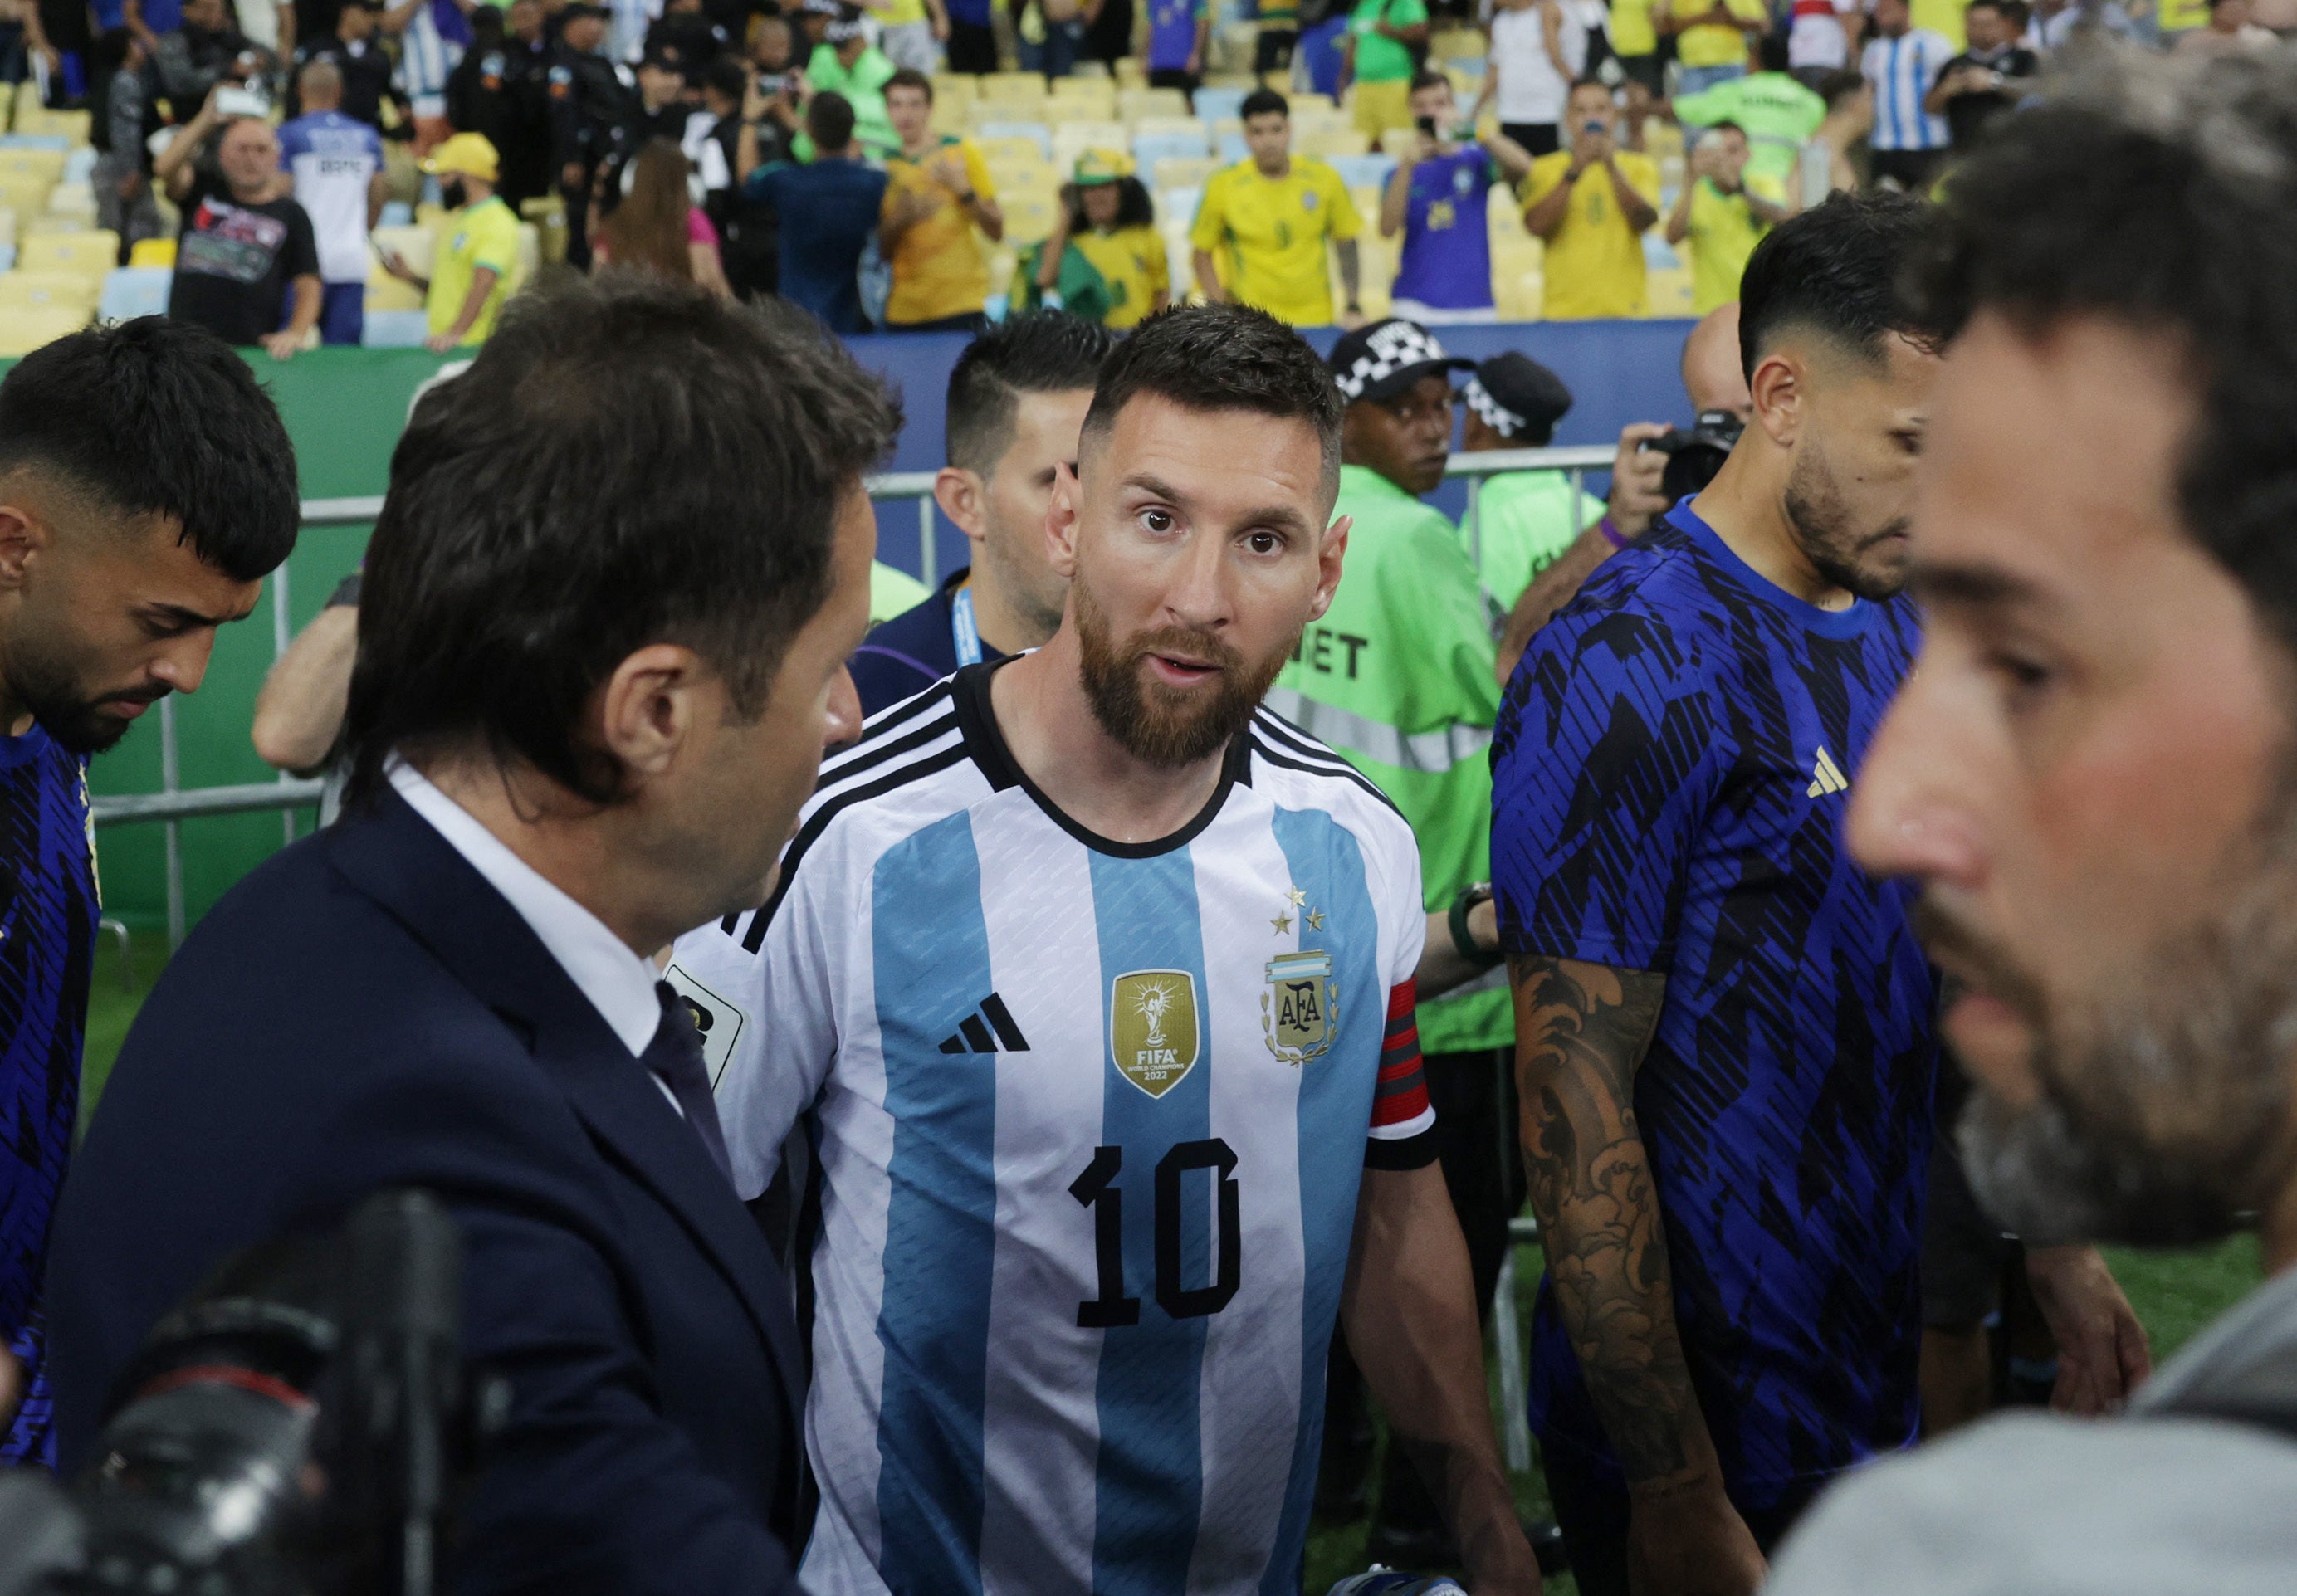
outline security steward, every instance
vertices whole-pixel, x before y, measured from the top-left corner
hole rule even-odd
[[[1487,1312],[1506,1241],[1507,1220],[1523,1200],[1519,1158],[1502,1153],[1513,1146],[1506,1079],[1514,1027],[1493,924],[1471,931],[1469,913],[1489,897],[1490,740],[1498,704],[1494,643],[1477,572],[1451,520],[1420,499],[1443,481],[1455,411],[1450,373],[1470,368],[1416,323],[1392,317],[1341,336],[1328,362],[1346,399],[1340,490],[1333,515],[1353,517],[1346,570],[1329,612],[1311,626],[1264,702],[1348,759],[1397,806],[1418,835],[1427,909],[1447,914],[1457,953],[1485,974],[1442,1000],[1420,1004],[1417,1020],[1445,1174],[1468,1244],[1479,1303]],[[1367,1554],[1399,1567],[1457,1563],[1439,1510],[1398,1449],[1392,1449]],[[1370,1452],[1356,1378],[1338,1355],[1331,1371],[1325,1471],[1360,1481]]]
[[[1528,585],[1568,549],[1583,529],[1602,519],[1603,501],[1574,489],[1568,473],[1555,470],[1503,472],[1486,478],[1461,529],[1496,620],[1503,621]],[[1509,350],[1483,362],[1465,384],[1462,448],[1465,453],[1544,448],[1552,441],[1555,424],[1572,407],[1573,397],[1559,375],[1519,351]]]
[[[591,259],[586,227],[594,184],[600,168],[619,152],[637,112],[637,84],[628,67],[609,61],[599,53],[607,31],[607,12],[585,0],[576,0],[561,10],[559,41],[553,46],[547,74],[552,131],[552,162],[566,210],[568,265],[586,270]]]
[[[506,36],[478,31],[472,46],[449,76],[447,86],[449,118],[456,131],[480,133],[495,146],[499,159],[500,185],[497,193],[515,213],[528,200],[542,198],[556,185],[551,169],[552,129],[547,79],[549,46],[543,37],[543,12],[538,0],[519,0],[508,9]]]

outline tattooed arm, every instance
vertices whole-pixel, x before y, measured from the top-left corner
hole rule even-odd
[[[1676,1329],[1659,1201],[1634,1107],[1633,1083],[1651,1042],[1665,988],[1665,975],[1545,956],[1511,955],[1510,964],[1518,1033],[1518,1069],[1529,1193],[1541,1223],[1557,1309],[1577,1354],[1590,1396],[1629,1485],[1632,1501],[1627,1548],[1633,1588],[1643,1594],[1752,1592],[1763,1579],[1764,1558],[1725,1495],[1716,1454],[1692,1387]]]

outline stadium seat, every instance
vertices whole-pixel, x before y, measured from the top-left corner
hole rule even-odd
[[[1003,106],[1022,106],[1033,110],[1041,106],[1048,95],[1045,79],[1041,74],[1025,72],[1000,72],[984,75],[979,80],[978,98],[981,102]]]
[[[988,120],[976,124],[975,138],[985,159],[1016,152],[1025,143],[1033,148],[1039,159],[1050,162],[1053,157],[1053,143],[1050,128],[1041,122],[1013,120]]]
[[[1216,159],[1223,164],[1232,164],[1248,158],[1249,151],[1243,134],[1239,130],[1223,134],[1217,142],[1215,151]]]
[[[932,79],[936,104],[947,103],[970,105],[979,97],[979,83],[973,75],[943,71],[934,74]]]
[[[73,305],[49,304],[19,307],[0,299],[0,358],[21,356],[85,328],[90,317],[86,309]]]
[[[1119,58],[1113,65],[1113,76],[1121,95],[1127,88],[1140,88],[1145,86],[1147,70],[1144,62],[1137,56],[1129,55]]]
[[[1186,96],[1177,88],[1143,88],[1120,89],[1117,98],[1117,113],[1120,119],[1137,123],[1140,119],[1151,116],[1179,118],[1191,116]]]
[[[1005,242],[1017,247],[1042,243],[1052,233],[1060,206],[1056,193],[1041,187],[1009,191],[1000,194],[1000,204],[1005,218]]]
[[[1053,157],[1055,166],[1066,176],[1072,169],[1078,156],[1091,149],[1105,149],[1130,152],[1132,136],[1124,124],[1117,121],[1080,119],[1056,122],[1052,128]]]
[[[160,267],[172,269],[177,258],[177,242],[174,237],[141,239],[131,247],[128,266],[132,268]]]
[[[365,315],[361,342],[364,348],[416,348],[421,345],[428,333],[428,318],[424,309],[391,309],[379,310],[373,306],[371,287],[370,299]]]
[[[1158,190],[1200,187],[1218,168],[1211,157],[1202,156],[1159,158],[1151,169],[1153,186]]]
[[[64,141],[63,148],[89,142],[92,116],[88,111],[52,111],[35,106],[19,106],[17,115],[17,131],[21,134],[58,137]]]
[[[1370,149],[1369,142],[1362,132],[1354,128],[1328,127],[1295,136],[1294,148],[1299,153],[1326,160],[1364,155]]]
[[[68,183],[85,183],[90,180],[99,154],[91,145],[80,145],[69,152],[62,177],[62,181]]]
[[[12,269],[16,251],[16,245],[12,242],[0,244],[0,275]]]
[[[1291,116],[1297,120],[1305,114],[1313,115],[1320,114],[1336,116],[1339,114],[1339,108],[1332,96],[1315,91],[1299,91],[1288,94]]]
[[[1184,230],[1193,223],[1203,197],[1203,191],[1199,186],[1163,191],[1155,196],[1161,224],[1169,226],[1176,223]]]
[[[0,136],[0,150],[29,150],[68,156],[73,142],[62,135],[40,133],[12,133]]]
[[[392,200],[384,202],[377,225],[387,227],[409,226],[414,222],[413,208],[405,201]]]
[[[1143,140],[1159,140],[1170,144],[1184,144],[1189,146],[1184,152],[1202,154],[1208,152],[1210,145],[1205,125],[1192,118],[1150,116],[1133,119],[1130,124],[1136,151]]]
[[[1194,98],[1194,111],[1200,119],[1212,122],[1237,117],[1247,91],[1243,89],[1205,86],[1198,89]]]
[[[944,136],[967,136],[971,131],[976,103],[970,99],[964,100],[946,99],[936,94],[929,115],[929,129],[936,135]]]
[[[15,147],[0,147],[0,174],[26,178],[35,178],[52,188],[61,178],[69,156],[63,148],[52,149]]]
[[[1377,191],[1384,188],[1396,163],[1394,159],[1384,154],[1355,154],[1322,157],[1338,173],[1346,185],[1352,189],[1368,187]]]
[[[164,267],[131,267],[115,268],[104,276],[97,306],[97,316],[107,322],[166,313],[173,270]]]
[[[59,182],[49,193],[45,209],[48,213],[82,215],[94,226],[97,212],[96,199],[89,182],[83,180]]]
[[[21,239],[37,234],[86,232],[93,227],[93,216],[83,213],[42,212],[35,215],[20,216],[18,231]]]
[[[101,280],[78,272],[35,271],[18,269],[0,276],[0,322],[4,322],[27,310],[45,306],[62,306],[77,310],[83,321],[93,312],[101,292]]]
[[[1116,115],[1116,88],[1113,79],[1071,78],[1056,80],[1048,101],[1048,113],[1056,122],[1071,119],[1112,120]]]
[[[28,235],[20,247],[20,264],[24,269],[75,272],[100,279],[116,268],[119,249],[119,234],[108,229],[66,234],[37,234]]]
[[[1416,128],[1389,128],[1382,133],[1379,143],[1380,151],[1390,156],[1399,156],[1414,145],[1419,136]]]
[[[54,185],[45,177],[0,172],[0,210],[10,211],[16,218],[20,231],[22,220],[38,214],[45,209],[46,197]]]

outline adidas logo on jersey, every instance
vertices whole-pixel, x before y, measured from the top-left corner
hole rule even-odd
[[[1851,784],[1822,745],[1817,752],[1813,769],[1814,778],[1807,789],[1807,796],[1815,799],[1821,796],[1848,792]]]
[[[944,1055],[992,1054],[1000,1050],[1017,1052],[1030,1050],[1028,1042],[1000,997],[992,992],[960,1022],[958,1032],[942,1041],[938,1050]]]

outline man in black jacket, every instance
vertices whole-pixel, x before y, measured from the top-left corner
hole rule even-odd
[[[552,127],[552,167],[567,210],[568,263],[580,269],[589,265],[587,218],[593,183],[601,165],[621,150],[637,104],[636,84],[629,70],[598,53],[606,32],[606,12],[586,0],[575,0],[559,12],[559,40],[551,49],[545,76]]]

